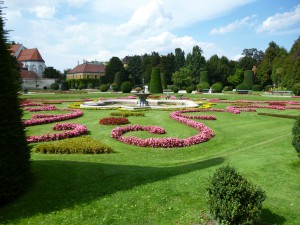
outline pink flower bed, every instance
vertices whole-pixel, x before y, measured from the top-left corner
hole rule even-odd
[[[57,110],[56,106],[50,105],[40,105],[43,107],[36,108],[24,107],[24,110],[26,110],[30,112],[42,111],[46,111]]]
[[[201,143],[210,140],[214,136],[214,132],[209,128],[205,125],[199,122],[194,121],[184,117],[182,117],[182,111],[175,111],[170,114],[171,118],[181,123],[183,123],[196,129],[201,132],[198,134],[184,139],[168,137],[162,138],[151,138],[143,139],[131,136],[129,137],[123,137],[122,135],[127,132],[134,131],[147,131],[151,133],[158,134],[163,134],[166,132],[163,128],[156,126],[150,126],[134,125],[114,128],[111,133],[111,137],[124,143],[142,147],[163,148],[184,147],[193,145]],[[183,112],[190,112],[194,110],[186,110]]]
[[[53,126],[53,130],[57,131],[64,130],[64,132],[60,133],[49,134],[49,133],[38,136],[28,136],[27,138],[27,142],[32,143],[37,142],[41,142],[50,141],[59,140],[67,138],[79,136],[87,133],[87,129],[86,126],[74,123],[58,123]]]
[[[81,110],[73,109],[58,109],[56,110],[65,111],[71,111],[71,113],[65,114],[56,114],[58,115],[53,114],[49,115],[43,114],[38,114],[32,117],[32,119],[27,120],[23,122],[26,126],[31,126],[36,125],[43,124],[60,121],[72,119],[80,117],[84,114],[83,113]]]

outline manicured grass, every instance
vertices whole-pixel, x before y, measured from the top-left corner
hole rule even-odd
[[[32,153],[32,168],[34,179],[28,191],[21,197],[14,202],[0,209],[0,223],[17,224],[201,224],[201,214],[207,215],[206,194],[207,179],[214,173],[215,169],[223,165],[229,164],[233,166],[244,176],[265,190],[267,198],[263,205],[263,224],[299,224],[300,218],[300,167],[296,152],[291,143],[291,131],[294,120],[284,118],[260,116],[252,112],[243,112],[238,115],[227,113],[206,112],[202,114],[216,115],[217,121],[201,121],[214,130],[216,136],[208,142],[184,148],[164,149],[143,148],[127,145],[110,138],[110,132],[116,126],[104,125],[99,125],[99,119],[108,117],[112,110],[85,110],[83,117],[67,121],[86,125],[90,136],[109,145],[114,149],[115,153],[100,155],[57,155]],[[144,112],[146,117],[128,117],[131,124],[156,125],[163,127],[168,133],[161,135],[156,135],[145,132],[133,132],[129,133],[142,138],[153,137],[171,137],[186,138],[198,132],[194,129],[170,119],[168,111],[149,110]],[[36,95],[35,99],[62,99],[95,98],[109,96],[129,96],[121,94],[96,94],[50,95]],[[293,99],[252,96],[245,96],[228,95],[211,97],[223,97],[227,99],[280,100],[298,100]],[[28,134],[33,135],[50,132],[54,123],[29,127],[27,129]],[[292,110],[279,111],[268,109],[258,109],[258,112],[276,113],[292,115],[298,115],[300,111]],[[187,95],[197,100],[208,95]],[[59,108],[65,108],[71,103],[63,103],[55,106]],[[224,108],[227,104],[218,104],[214,107]],[[33,114],[25,112],[25,119]]]

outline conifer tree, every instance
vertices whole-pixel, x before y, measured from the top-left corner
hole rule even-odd
[[[0,206],[12,200],[24,191],[30,179],[30,151],[26,141],[25,131],[22,122],[22,110],[19,105],[20,101],[18,94],[20,87],[19,82],[20,74],[17,68],[17,64],[15,58],[11,56],[8,50],[7,39],[7,33],[4,29],[3,9],[0,5],[0,72],[1,76],[0,89]]]

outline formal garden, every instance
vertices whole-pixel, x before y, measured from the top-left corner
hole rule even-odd
[[[31,167],[33,179],[25,193],[11,203],[0,208],[0,218],[2,224],[216,224],[212,214],[211,181],[215,172],[224,167],[231,175],[232,169],[262,191],[260,197],[262,204],[260,224],[298,224],[300,207],[299,195],[300,166],[296,151],[292,144],[292,128],[299,113],[300,99],[291,97],[227,94],[223,95],[205,94],[184,94],[183,98],[195,101],[200,107],[192,108],[170,109],[169,108],[128,110],[115,108],[97,109],[93,108],[85,109],[79,108],[83,102],[107,99],[132,99],[132,94],[110,93],[90,93],[79,91],[63,93],[22,95],[23,121],[26,127],[27,140],[31,149]],[[156,94],[154,98],[165,98],[166,94]],[[240,179],[234,172],[233,177]],[[176,98],[178,94],[170,94]]]

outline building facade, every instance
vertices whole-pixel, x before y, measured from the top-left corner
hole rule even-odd
[[[67,80],[78,79],[98,79],[105,76],[105,65],[101,64],[102,63],[89,62],[85,62],[82,64],[78,65],[67,73]]]

